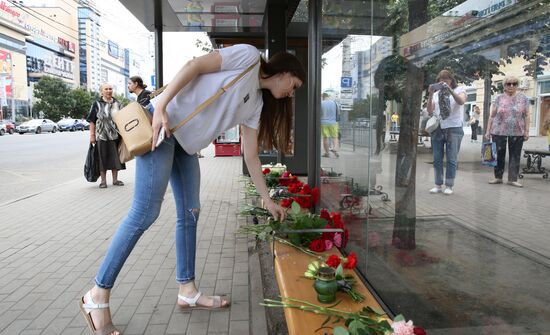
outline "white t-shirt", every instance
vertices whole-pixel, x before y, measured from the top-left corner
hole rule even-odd
[[[458,105],[451,94],[449,98],[450,99],[451,109],[450,115],[445,119],[440,119],[440,125],[441,129],[444,129],[456,127],[463,127],[463,123],[464,105]],[[433,94],[434,112],[435,115],[440,115],[439,102],[439,90]],[[465,86],[458,86],[453,90],[457,95],[466,92]]]
[[[262,92],[259,85],[259,76],[260,62],[257,65],[216,100],[176,131],[174,135],[181,146],[188,154],[193,154],[204,148],[222,132],[241,124],[254,129],[258,129],[261,111],[263,105]],[[196,107],[215,94],[219,89],[227,84],[259,59],[261,53],[254,47],[249,45],[241,44],[217,50],[222,58],[221,68],[219,72],[200,75],[179,91],[166,107],[170,127],[174,127],[182,120],[194,111]],[[158,97],[150,101],[155,107],[158,102]]]

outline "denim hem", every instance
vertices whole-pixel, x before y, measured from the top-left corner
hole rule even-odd
[[[191,277],[187,279],[180,279],[176,278],[176,281],[180,284],[186,284],[190,282],[193,282],[195,279],[195,277]]]
[[[95,279],[95,285],[100,288],[105,289],[112,289],[113,285],[104,285],[99,283],[97,279]]]

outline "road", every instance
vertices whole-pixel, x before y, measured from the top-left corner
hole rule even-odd
[[[31,134],[21,135],[17,134],[0,136],[0,205],[28,196],[39,193],[47,189],[78,178],[84,179],[83,169],[89,141],[89,131],[78,131],[74,132]]]

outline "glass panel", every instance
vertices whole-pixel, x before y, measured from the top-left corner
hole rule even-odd
[[[233,28],[237,29],[243,27],[259,27],[262,25],[263,15],[249,15],[237,14],[233,15],[225,14],[176,14],[183,26],[188,27],[212,27]]]
[[[321,193],[322,207],[341,212],[349,233],[348,252],[356,252],[360,258],[359,269],[392,313],[403,315],[435,334],[476,334],[521,334],[550,332],[550,251],[545,240],[550,234],[547,212],[550,189],[547,184],[548,157],[524,155],[525,151],[547,149],[549,145],[543,123],[549,118],[550,4],[546,1],[488,0],[446,1],[349,1],[323,1],[323,53],[322,92],[327,96],[323,102],[321,150]],[[498,169],[482,164],[480,150],[483,134],[490,123],[492,138],[502,150]],[[430,135],[423,131],[430,112],[441,116],[440,127]],[[445,81],[444,88],[429,89],[430,85]],[[340,119],[335,121],[333,109],[340,110]],[[474,127],[470,123],[471,115],[478,119]],[[490,120],[492,105],[497,115]],[[513,144],[511,152],[504,140]],[[481,110],[476,117],[474,105]],[[527,132],[529,141],[522,143]]]
[[[191,12],[196,13],[230,13],[259,14],[263,15],[266,4],[266,0],[242,0],[238,1],[212,0],[169,0],[168,2],[176,13],[187,13]]]

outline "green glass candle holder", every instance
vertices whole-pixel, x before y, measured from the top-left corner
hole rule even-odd
[[[319,302],[326,304],[334,302],[336,300],[337,284],[335,277],[335,270],[330,267],[321,267],[318,272],[318,275],[313,286],[317,294],[317,298]]]

